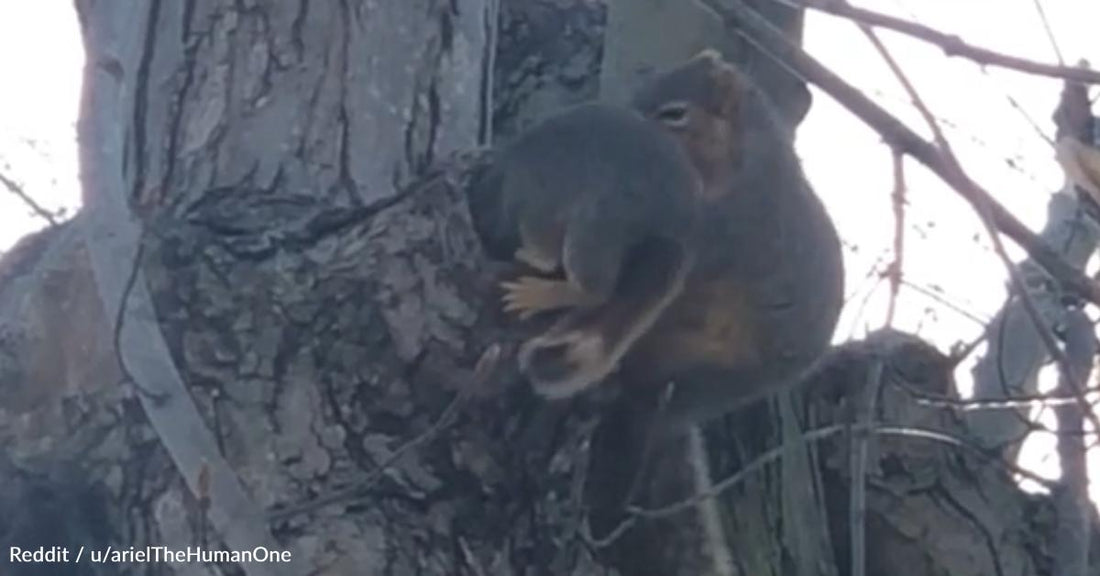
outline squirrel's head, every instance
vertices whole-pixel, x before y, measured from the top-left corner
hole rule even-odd
[[[653,77],[635,93],[633,104],[642,114],[661,125],[681,141],[703,179],[707,195],[721,195],[726,191],[719,185],[739,160],[736,135],[740,130],[740,115],[744,95],[749,88],[749,82],[742,73],[726,61],[714,49],[706,49],[682,64]]]

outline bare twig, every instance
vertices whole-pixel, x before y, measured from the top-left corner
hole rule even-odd
[[[1010,410],[1015,411],[1037,407],[1044,408],[1072,405],[1080,406],[1079,396],[1073,395],[1049,395],[1043,394],[1008,396],[994,399],[962,399],[923,391],[902,380],[892,382],[911,396],[916,403],[925,406],[965,412],[1000,410]],[[1022,441],[1030,432],[1041,432],[1064,436],[1068,434],[1085,437],[1085,432],[1069,432],[1053,429],[1036,420],[1031,420],[1019,414],[1020,423],[1026,430],[1017,441]],[[1096,390],[1085,393],[1095,397]],[[1016,442],[1016,440],[1005,444],[1007,445]]]
[[[860,431],[883,436],[896,436],[928,440],[966,449],[980,458],[1015,474],[1033,481],[1049,489],[1054,487],[1055,483],[999,457],[991,455],[981,448],[959,438],[937,431],[911,427],[884,426],[879,424],[858,424],[854,426],[839,423],[806,432],[800,440],[804,443],[817,442],[847,431]],[[746,480],[749,476],[782,457],[788,448],[785,444],[766,452],[732,475],[713,485],[710,490],[697,493],[689,497],[664,506],[653,508],[646,508],[631,506],[626,510],[632,515],[623,524],[636,522],[636,518],[649,519],[658,519],[670,517],[690,509],[702,501],[716,497],[732,487]]]
[[[1055,141],[1046,133],[1042,129],[1035,120],[1024,108],[1012,94],[1002,88],[1005,97],[1009,104],[1029,125],[1035,134],[1041,139],[1046,142],[1051,146],[1055,146]],[[982,72],[988,79],[990,76],[985,68],[982,68]]]
[[[812,9],[879,28],[887,29],[940,47],[947,56],[956,56],[968,59],[980,64],[1008,69],[1024,73],[1062,79],[1066,79],[1089,84],[1100,84],[1100,74],[1094,71],[1042,63],[1019,57],[1008,55],[969,44],[957,35],[947,34],[925,25],[920,24],[850,5],[844,0],[772,0],[789,6]]]
[[[483,47],[483,52],[480,83],[479,87],[481,110],[479,111],[478,144],[482,146],[491,146],[492,142],[494,101],[493,103],[493,73],[495,69],[495,60],[500,33],[500,0],[488,0],[484,5],[482,14],[483,18],[482,26],[486,33],[486,40]]]
[[[1044,28],[1046,34],[1057,59],[1060,65],[1065,66],[1065,60],[1056,39],[1041,0],[1033,0],[1034,4]]]
[[[966,440],[944,433],[931,430],[910,427],[882,426],[874,429],[874,434],[882,436],[892,436],[927,440],[946,444],[965,449],[975,455],[1007,471],[1034,482],[1048,489],[1053,489],[1056,483],[1006,460],[997,455],[992,455],[984,449]]]
[[[1058,449],[1062,470],[1060,490],[1056,491],[1055,504],[1058,521],[1057,532],[1060,536],[1054,546],[1054,573],[1067,576],[1083,576],[1089,572],[1089,530],[1091,511],[1088,492],[1087,443],[1084,434],[1085,410],[1076,405],[1056,409],[1059,430]],[[1062,375],[1058,390],[1067,395],[1085,387],[1097,352],[1096,337],[1090,320],[1082,310],[1074,308],[1068,312],[1065,322],[1066,354],[1074,370],[1072,375]],[[1070,377],[1078,378],[1077,382],[1066,381]]]
[[[715,484],[708,490],[699,492],[690,497],[665,506],[654,508],[644,508],[636,506],[631,506],[626,509],[629,513],[640,518],[653,519],[669,517],[692,508],[701,502],[718,496],[726,490],[745,480],[752,474],[762,469],[769,464],[779,459],[789,447],[781,445],[766,452],[732,475]],[[802,435],[802,442],[806,443],[819,441],[841,433],[852,428],[848,425],[840,424],[825,427],[807,432]]]
[[[894,217],[894,234],[893,245],[894,259],[887,272],[890,283],[890,295],[885,323],[888,327],[893,325],[904,269],[904,243],[906,191],[904,172],[904,158],[902,154],[896,151],[892,151],[894,186],[891,197]]]
[[[9,191],[23,202],[37,215],[43,218],[52,226],[56,226],[58,222],[55,215],[41,206],[17,183],[7,177],[2,173],[0,173],[0,184],[3,184]]]
[[[851,321],[851,326],[849,330],[849,334],[855,334],[857,330],[863,323],[864,315],[871,300],[877,293],[879,287],[886,276],[885,271],[879,272],[881,261],[885,259],[880,257],[869,270],[869,276],[873,278],[870,286],[868,287],[858,305]],[[850,299],[845,302],[845,307],[850,306],[857,306],[850,303],[858,296],[858,292],[853,292]],[[865,327],[869,330],[869,324]]]
[[[950,145],[943,133],[936,118],[920,96],[915,87],[885,45],[870,26],[856,23],[868,38],[888,66],[892,73],[904,89],[912,104],[918,112],[932,133],[934,142],[945,156],[955,157]]]
[[[850,469],[849,479],[850,485],[849,519],[851,576],[864,576],[866,568],[865,536],[866,490],[866,478],[868,451],[868,436],[866,432],[874,418],[876,399],[881,387],[884,365],[882,358],[875,358],[868,371],[868,380],[861,395],[856,398],[855,425],[851,434]],[[857,426],[865,429],[861,431],[856,430]]]
[[[720,511],[715,501],[708,499],[697,503],[697,510],[703,529],[705,544],[711,560],[711,573],[715,576],[733,576],[733,562],[726,533],[723,527]],[[706,445],[699,426],[691,426],[687,438],[689,457],[692,467],[693,488],[697,493],[709,491],[713,486]]]
[[[990,319],[979,316],[976,313],[966,309],[962,303],[956,303],[950,300],[940,287],[934,285],[931,287],[926,287],[909,280],[903,275],[900,282],[908,289],[918,293],[930,299],[980,326],[985,326],[989,323]]]
[[[590,546],[596,549],[603,549],[613,544],[638,522],[639,516],[632,514],[628,514],[625,518],[603,537],[599,538],[592,536],[590,527],[586,521],[582,526],[581,535],[584,541]]]
[[[1027,408],[1031,408],[1039,404],[1050,406],[1058,406],[1078,404],[1078,397],[1072,394],[1060,395],[1037,394],[1031,395],[1022,395],[993,399],[963,399],[929,393],[903,383],[899,385],[920,404],[932,407],[945,408],[966,412],[980,410],[1003,410]],[[1093,391],[1088,394],[1095,395],[1097,391]]]

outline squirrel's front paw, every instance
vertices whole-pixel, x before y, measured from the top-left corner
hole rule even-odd
[[[567,280],[548,279],[531,276],[522,276],[514,281],[500,283],[504,293],[502,297],[504,311],[517,315],[522,319],[526,319],[538,313],[586,305],[591,299],[582,293]]]
[[[614,364],[600,334],[577,329],[558,334],[539,336],[527,342],[520,351],[519,360],[520,366],[531,382],[536,393],[550,399],[562,399],[570,397],[598,383],[614,369]]]

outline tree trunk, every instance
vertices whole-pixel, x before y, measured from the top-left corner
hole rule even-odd
[[[150,2],[137,5],[87,0],[80,5],[88,52],[81,140],[86,208],[74,221],[26,240],[0,262],[0,441],[8,447],[0,461],[0,532],[12,545],[136,549],[157,546],[234,550],[241,542],[266,542],[293,555],[291,564],[219,562],[84,562],[50,566],[65,574],[605,574],[610,566],[622,574],[848,574],[848,442],[834,436],[803,447],[803,429],[851,420],[846,409],[873,362],[884,361],[890,374],[940,392],[948,388],[940,357],[912,339],[891,335],[839,349],[801,395],[734,414],[655,456],[656,470],[641,480],[642,505],[655,507],[715,485],[773,447],[788,443],[781,463],[758,467],[719,499],[658,520],[642,519],[608,547],[587,542],[590,510],[601,510],[597,484],[623,469],[613,452],[614,388],[564,405],[537,400],[515,372],[512,351],[532,329],[517,327],[500,313],[495,284],[500,266],[484,259],[464,201],[464,183],[481,160],[475,155],[451,156],[486,141],[489,125],[503,139],[550,110],[596,94],[605,11],[596,3],[577,0],[506,0],[492,91],[483,80],[494,51],[494,3],[490,0],[378,2]],[[867,574],[1010,574],[1042,572],[1053,529],[1039,525],[1050,502],[1018,492],[1008,472],[955,447],[891,437],[872,441],[867,498]],[[892,387],[880,403],[882,421],[962,433],[949,413],[916,407]],[[794,126],[805,110],[799,86],[758,61],[760,75]],[[620,62],[648,37],[616,21],[618,4],[611,6],[609,48]],[[10,564],[12,574],[42,574],[42,565]],[[194,435],[180,431],[193,415],[203,428]],[[798,14],[779,21],[796,35]],[[109,220],[111,206],[136,214]]]

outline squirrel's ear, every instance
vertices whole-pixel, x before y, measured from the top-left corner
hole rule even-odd
[[[744,94],[745,89],[744,82],[739,73],[733,66],[725,62],[720,62],[711,72],[711,78],[714,84],[721,115],[729,119],[736,116],[740,102]]]
[[[736,68],[725,60],[715,48],[706,48],[694,56],[690,61],[702,66],[714,89],[714,101],[718,106],[720,114],[725,117],[731,117],[736,114],[738,101],[743,87],[743,83]]]

